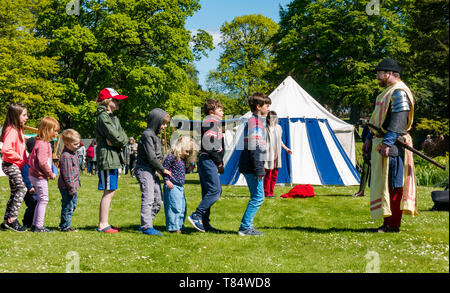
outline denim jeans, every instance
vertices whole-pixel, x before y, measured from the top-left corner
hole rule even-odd
[[[73,215],[77,205],[77,193],[73,196],[68,193],[66,189],[59,189],[62,197],[61,212],[61,219],[59,227],[61,230],[65,230],[69,228],[71,225],[71,219]]]
[[[184,227],[184,223],[186,216],[186,201],[184,193],[184,187],[179,185],[174,185],[174,189],[169,189],[164,183],[164,205],[165,213],[166,231],[173,231],[182,230]]]
[[[204,223],[209,223],[210,209],[213,204],[219,199],[222,192],[222,189],[218,172],[218,168],[209,156],[204,154],[200,156],[198,162],[198,171],[201,185],[202,199],[194,214],[201,216]]]
[[[259,208],[264,201],[265,196],[264,191],[264,185],[263,180],[257,181],[254,174],[243,174],[247,182],[248,187],[250,192],[250,199],[247,206],[246,210],[241,221],[240,229],[238,230],[242,231],[253,228],[253,220]]]

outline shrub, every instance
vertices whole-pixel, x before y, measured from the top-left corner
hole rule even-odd
[[[445,157],[442,156],[434,158],[439,163],[446,166],[446,170],[440,169],[418,156],[414,156],[415,160],[415,167],[416,179],[417,185],[423,186],[427,186],[444,187],[448,185],[449,181],[449,172],[448,174],[449,159],[448,152]]]

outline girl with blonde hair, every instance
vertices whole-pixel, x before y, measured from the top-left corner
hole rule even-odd
[[[29,163],[30,167],[29,172],[29,178],[35,189],[35,193],[38,199],[35,210],[31,231],[34,232],[53,232],[44,226],[45,213],[49,198],[48,193],[48,178],[53,180],[57,177],[53,172],[52,168],[53,164],[52,159],[52,151],[50,141],[57,137],[60,126],[57,120],[52,117],[44,117],[41,121],[38,127],[38,135],[36,139],[35,145],[30,155]]]
[[[196,148],[192,138],[185,136],[180,136],[172,146],[163,164],[163,167],[171,172],[171,176],[165,175],[164,178],[164,203],[166,226],[166,230],[170,232],[181,233],[184,229],[184,222],[186,218],[186,213],[187,209],[186,200],[184,193],[185,174],[193,169],[194,164],[191,163],[196,161],[197,153]]]

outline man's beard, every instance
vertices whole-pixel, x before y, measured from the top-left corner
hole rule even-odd
[[[386,87],[388,83],[388,78],[386,77],[387,78],[379,79],[378,78],[378,82],[381,87]]]

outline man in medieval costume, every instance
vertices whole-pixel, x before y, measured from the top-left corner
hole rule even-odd
[[[371,139],[365,142],[363,147],[365,151],[371,150],[370,208],[372,219],[384,219],[383,225],[375,231],[380,233],[393,232],[400,232],[402,213],[417,216],[416,185],[414,169],[413,153],[394,143],[399,138],[412,147],[412,140],[408,132],[411,128],[413,122],[414,98],[410,90],[400,78],[401,68],[394,59],[383,59],[376,68],[378,84],[386,89],[376,98],[375,108],[369,122],[379,128],[380,132],[371,128]]]

